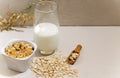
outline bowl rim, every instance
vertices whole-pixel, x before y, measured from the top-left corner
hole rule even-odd
[[[15,60],[26,60],[32,57],[35,53],[37,49],[37,47],[36,43],[33,42],[28,40],[22,39],[12,39],[6,43],[1,50],[1,54],[5,55],[6,56]],[[8,56],[5,52],[5,48],[10,44],[16,41],[24,41],[30,43],[30,45],[33,45],[31,46],[35,49],[34,50],[31,55],[21,58],[14,58],[10,56]]]

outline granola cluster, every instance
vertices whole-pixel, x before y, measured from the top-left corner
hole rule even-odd
[[[5,53],[9,56],[15,58],[21,58],[31,55],[34,49],[28,42],[22,41],[17,41],[13,43],[8,45],[9,46],[5,48]]]

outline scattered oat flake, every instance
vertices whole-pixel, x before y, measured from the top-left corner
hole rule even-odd
[[[77,69],[74,69],[70,66],[72,65],[70,65],[65,62],[66,59],[67,58],[62,55],[54,54],[49,56],[34,57],[30,66],[30,69],[35,73],[37,77],[50,78],[65,78],[65,76],[68,76],[72,78],[77,78],[78,77],[78,73]]]

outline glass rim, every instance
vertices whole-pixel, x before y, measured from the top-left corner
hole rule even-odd
[[[37,10],[39,12],[44,13],[48,13],[55,12],[57,8],[57,3],[54,1],[41,1],[41,2],[36,4],[35,6],[35,10]],[[47,11],[39,10],[41,9],[37,7],[39,6],[44,3],[48,3],[52,5],[53,6],[55,7],[51,10]]]

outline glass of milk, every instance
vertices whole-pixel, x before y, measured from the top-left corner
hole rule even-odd
[[[54,53],[55,51],[58,47],[59,39],[59,35],[58,37],[59,33],[59,23],[57,15],[57,4],[53,1],[42,1],[42,2],[37,4],[35,8],[35,14],[34,12],[35,17],[34,24],[34,40],[37,45],[39,50],[42,55],[48,55]]]

